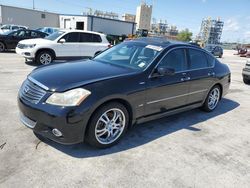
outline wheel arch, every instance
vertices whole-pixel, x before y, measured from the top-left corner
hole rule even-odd
[[[0,40],[0,42],[4,44],[5,49],[7,49],[7,44],[2,40]]]
[[[114,98],[104,101],[95,107],[91,114],[91,115],[87,122],[87,125],[84,131],[84,135],[86,135],[88,129],[93,116],[95,112],[103,106],[109,103],[116,102],[120,103],[121,104],[127,109],[129,116],[129,126],[130,128],[133,124],[134,111],[131,104],[125,99],[121,98]]]
[[[43,51],[48,51],[52,53],[53,54],[53,58],[56,58],[56,54],[54,50],[50,48],[40,48],[42,49],[38,49],[35,54],[35,56],[36,58],[38,54]]]
[[[221,92],[220,93],[220,101],[223,95],[223,87],[221,83],[217,83],[213,85],[209,91],[212,91],[210,90],[216,86],[219,86]]]

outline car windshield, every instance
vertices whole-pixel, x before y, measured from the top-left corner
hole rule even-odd
[[[66,32],[60,31],[58,31],[46,37],[45,39],[51,40],[52,41],[56,39],[60,36]]]
[[[99,55],[98,55],[92,60],[110,64],[111,64],[119,66],[126,67],[139,70],[144,70],[160,52],[163,48],[161,46],[149,45],[140,43],[132,42],[124,42],[105,51]]]
[[[7,31],[2,34],[7,35],[11,35],[9,36],[13,35],[13,33],[17,32],[15,31],[10,30],[12,31]]]

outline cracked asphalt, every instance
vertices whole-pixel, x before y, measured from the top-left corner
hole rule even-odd
[[[139,125],[131,129],[119,144],[109,149],[99,150],[84,144],[65,146],[46,140],[40,141],[31,130],[22,125],[19,120],[17,104],[17,95],[19,87],[28,74],[35,66],[26,64],[23,58],[11,52],[0,54],[0,118],[0,187],[20,187],[24,188],[37,187],[114,187],[149,187],[228,187],[250,187],[250,86],[243,83],[241,73],[247,59],[233,56],[234,51],[225,51],[225,56],[220,60],[229,65],[232,73],[232,82],[230,92],[220,103],[217,109],[211,113],[206,113],[197,109],[169,117]]]

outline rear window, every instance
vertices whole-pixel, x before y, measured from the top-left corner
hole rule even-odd
[[[210,67],[214,67],[216,59],[212,56],[207,54],[206,54],[209,68]]]
[[[201,51],[192,49],[189,49],[190,66],[191,71],[193,69],[200,69],[208,67],[208,63],[207,58],[205,53]]]
[[[80,42],[94,42],[98,43],[102,42],[102,40],[100,36],[96,34],[86,33],[80,33]]]

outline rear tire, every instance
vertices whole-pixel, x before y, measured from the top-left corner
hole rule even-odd
[[[129,121],[129,115],[127,109],[121,104],[117,102],[112,102],[106,104],[102,106],[95,112],[94,112],[93,116],[90,121],[86,134],[86,141],[91,145],[98,148],[107,148],[112,146],[116,144],[122,137],[125,134],[128,127]]]
[[[36,62],[40,64],[45,65],[49,64],[53,61],[54,57],[53,53],[49,52],[51,51],[43,50],[45,51],[41,51],[36,57]]]
[[[221,88],[217,85],[215,85],[209,92],[205,101],[202,107],[202,111],[203,110],[207,112],[210,112],[214,110],[217,106],[219,101],[220,101],[221,95]]]
[[[2,42],[0,42],[0,52],[4,52],[6,49],[5,44]]]

